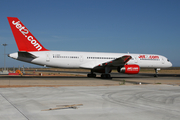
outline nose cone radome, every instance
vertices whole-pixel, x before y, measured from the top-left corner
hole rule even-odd
[[[12,53],[7,55],[9,56],[7,57],[10,57],[14,59],[17,59],[18,57],[18,53]]]
[[[172,63],[170,61],[169,63],[169,67],[172,67]]]

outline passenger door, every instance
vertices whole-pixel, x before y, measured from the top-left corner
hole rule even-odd
[[[48,53],[46,53],[46,62],[50,62],[50,54]]]

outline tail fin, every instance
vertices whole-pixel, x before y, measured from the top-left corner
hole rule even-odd
[[[48,51],[48,50],[44,48],[41,44],[30,32],[22,23],[18,18],[14,17],[7,17],[8,20],[14,36],[16,43],[18,47],[19,51],[24,51],[28,52],[37,51]]]

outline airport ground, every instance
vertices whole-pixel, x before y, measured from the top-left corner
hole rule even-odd
[[[134,75],[120,74],[115,71],[113,71],[111,75],[113,77],[110,79],[102,79],[100,78],[100,74],[97,74],[97,78],[88,78],[86,77],[89,72],[89,70],[85,70],[81,69],[80,70],[76,69],[61,69],[53,68],[39,69],[35,68],[33,69],[25,69],[25,74],[23,75],[13,76],[1,75],[0,78],[0,87],[38,87],[36,86],[44,87],[48,87],[69,86],[112,86],[127,85],[148,84],[163,84],[176,85],[180,85],[180,68],[163,69],[159,71],[158,77],[154,77],[155,73],[153,69],[142,69],[139,74]]]
[[[0,119],[3,120],[179,120],[180,116],[180,86],[164,85],[134,85],[132,86],[97,86],[61,87],[32,87],[4,88],[0,88]],[[72,105],[75,104],[83,104],[82,106],[78,106],[78,109],[70,108],[59,109],[53,110],[46,110],[52,108],[56,108],[65,105]]]
[[[159,77],[154,77],[154,70],[147,70],[141,71],[141,73],[137,75],[131,75],[121,74],[113,72],[111,79],[101,79],[99,73],[96,78],[87,78],[86,75],[89,71],[64,70],[60,69],[30,69],[24,71],[29,74],[18,76],[8,76],[4,75],[0,76],[0,119],[5,120],[60,120],[58,119],[67,120],[115,120],[161,120],[179,120],[180,116],[180,76],[179,69],[175,69],[171,70],[167,69],[159,72]],[[72,107],[64,107],[64,105],[73,105],[75,104],[82,104],[77,110]],[[55,109],[59,107],[62,109]]]

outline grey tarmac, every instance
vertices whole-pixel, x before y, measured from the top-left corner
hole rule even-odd
[[[119,86],[86,86],[56,87],[36,87],[4,88],[0,88],[0,120],[64,120],[162,120],[179,120],[180,116],[180,86],[166,85],[121,85]],[[46,111],[40,111],[42,110],[52,108],[61,105],[71,105],[74,104],[84,104],[77,109],[70,108],[66,109],[62,109]]]

